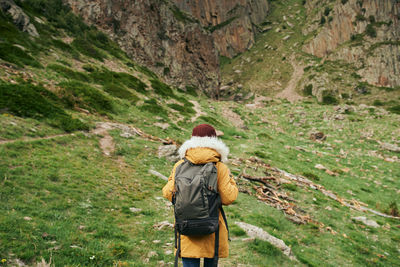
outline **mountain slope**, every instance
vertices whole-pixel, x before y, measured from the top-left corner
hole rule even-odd
[[[304,96],[314,96],[320,103],[364,103],[370,105],[377,104],[389,109],[396,109],[400,95],[397,82],[399,63],[397,59],[398,47],[398,3],[391,1],[275,1],[271,5],[271,11],[267,18],[269,30],[257,36],[257,40],[253,48],[231,60],[226,61],[222,67],[222,86],[226,95],[241,91],[253,92],[273,97],[285,89],[294,75],[297,82],[295,86],[297,93]],[[298,71],[292,67],[303,68],[301,80],[296,78]],[[368,36],[374,33],[375,37]]]
[[[164,83],[159,76],[132,60],[104,34],[92,26],[88,26],[60,1],[25,0],[17,3],[38,33],[38,37],[16,24],[7,12],[0,12],[0,75],[0,236],[0,262],[1,266],[32,265],[44,261],[56,266],[169,266],[173,261],[173,208],[160,194],[165,181],[148,172],[153,169],[167,176],[175,163],[158,154],[168,144],[180,144],[190,136],[192,127],[201,123],[210,123],[223,133],[221,138],[231,149],[229,166],[240,189],[238,200],[226,209],[232,237],[230,258],[221,259],[221,266],[288,266],[399,265],[400,234],[399,219],[379,216],[371,212],[361,212],[361,206],[398,218],[399,172],[399,115],[376,106],[358,105],[320,105],[309,99],[292,104],[285,101],[258,98],[245,104],[233,101],[215,101],[189,87],[184,91]],[[292,261],[268,242],[249,238],[234,222],[245,222],[258,226],[288,244],[299,262]],[[310,180],[313,186],[306,186],[289,178],[279,169]],[[362,216],[375,221],[378,227],[367,226],[353,218]],[[337,201],[326,195],[326,190],[337,197]],[[243,61],[243,71],[251,68]],[[254,68],[261,66],[254,63],[253,57],[250,61]],[[352,203],[350,208],[343,203]]]

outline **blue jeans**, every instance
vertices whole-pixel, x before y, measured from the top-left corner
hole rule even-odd
[[[200,267],[200,258],[186,258],[182,257],[182,259],[183,267]],[[204,258],[204,267],[208,267],[212,266],[213,260],[213,258]]]

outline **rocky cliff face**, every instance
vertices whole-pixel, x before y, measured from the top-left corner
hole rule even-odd
[[[199,20],[201,24],[212,32],[214,42],[220,54],[230,58],[251,48],[255,41],[255,34],[258,30],[255,25],[258,25],[264,21],[268,13],[269,9],[268,0],[222,0],[218,1],[210,0],[196,0],[192,1],[184,0],[172,0],[178,8],[190,14]]]
[[[337,1],[333,5],[328,1],[309,0],[307,4],[308,13],[314,22],[309,25],[304,32],[306,34],[313,32],[317,35],[303,47],[303,50],[316,56],[334,60],[343,60],[354,64],[358,69],[357,73],[362,76],[363,80],[378,86],[388,86],[393,87],[400,86],[400,2],[396,0],[359,0]]]
[[[183,13],[167,1],[148,0],[142,1],[102,0],[92,0],[88,1],[78,0],[67,0],[74,12],[81,15],[87,23],[95,25],[110,35],[131,57],[155,71],[159,74],[164,76],[167,81],[181,87],[185,85],[192,85],[198,87],[211,95],[215,94],[218,87],[219,77],[219,64],[218,53],[215,47],[212,35],[205,30],[195,19]]]

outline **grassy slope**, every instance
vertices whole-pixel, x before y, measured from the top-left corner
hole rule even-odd
[[[308,95],[305,89],[307,85],[313,84],[327,89],[327,94],[332,94],[338,102],[363,103],[370,105],[382,106],[388,109],[399,106],[400,92],[397,88],[381,88],[363,83],[360,76],[355,72],[358,70],[356,66],[339,60],[333,61],[318,58],[302,51],[303,45],[315,37],[322,26],[306,35],[302,34],[303,28],[311,24],[310,18],[327,7],[332,5],[332,1],[320,2],[316,9],[312,11],[312,15],[308,16],[302,0],[285,0],[283,1],[272,1],[270,13],[263,24],[271,29],[257,36],[255,45],[249,50],[231,59],[224,58],[221,70],[223,84],[233,82],[233,87],[241,84],[245,90],[268,96],[274,96],[286,87],[294,71],[292,63],[304,68],[304,73],[297,85],[296,91],[302,95]],[[361,35],[358,39],[351,40],[342,44],[340,48],[348,46],[361,46],[366,42]],[[359,87],[365,88],[365,94],[356,92]],[[240,73],[234,72],[238,70],[242,71]],[[288,40],[283,40],[288,36]]]
[[[126,72],[138,78],[149,87],[144,91],[129,79],[102,70],[111,66],[74,49],[80,59],[74,59],[65,49],[44,43],[55,53],[38,52],[33,58],[44,67],[27,66],[23,69],[1,67],[1,78],[8,83],[24,84],[25,74],[29,73],[32,81],[55,93],[60,99],[45,97],[52,104],[92,128],[96,121],[112,121],[129,124],[140,128],[153,135],[165,138],[170,137],[181,143],[190,136],[190,128],[199,123],[209,122],[224,132],[223,139],[231,149],[232,158],[248,158],[256,154],[272,165],[296,174],[313,174],[316,182],[348,199],[355,198],[382,212],[387,211],[390,203],[398,199],[399,175],[398,164],[367,155],[370,150],[391,158],[397,154],[381,150],[377,140],[392,143],[399,139],[399,116],[394,114],[379,115],[380,110],[364,109],[346,115],[344,120],[323,120],[324,115],[329,118],[336,113],[331,106],[321,106],[311,102],[304,102],[293,105],[283,102],[268,102],[264,108],[251,110],[238,103],[216,102],[203,97],[184,94],[154,81],[154,76],[122,55],[116,57],[105,49],[98,48],[103,56]],[[173,222],[172,208],[160,196],[164,182],[148,173],[148,169],[155,169],[167,175],[174,164],[156,156],[159,143],[138,137],[122,138],[119,130],[111,130],[117,149],[110,158],[103,156],[98,144],[99,136],[79,133],[54,139],[34,141],[21,141],[10,144],[0,144],[0,222],[0,258],[10,260],[17,258],[31,264],[44,257],[47,262],[51,259],[56,266],[151,266],[162,265],[173,261],[173,257],[168,251],[173,250],[173,233],[171,229],[155,230],[153,224],[166,220]],[[232,222],[244,221],[261,227],[286,242],[301,261],[298,265],[325,265],[329,266],[356,265],[397,265],[400,261],[398,256],[400,233],[398,221],[373,216],[349,209],[315,191],[290,186],[286,191],[298,201],[297,205],[314,219],[334,229],[338,234],[334,235],[312,224],[298,226],[286,219],[283,213],[256,200],[254,196],[240,193],[237,201],[226,209],[233,236],[230,258],[221,260],[222,266],[270,266],[277,265],[292,266],[292,262],[264,241],[241,241],[247,236]],[[59,134],[66,132],[46,117],[35,114],[29,117],[18,117],[5,110],[0,117],[0,138],[6,140]],[[83,83],[107,98],[111,104],[111,110],[101,105],[96,110],[89,102],[100,99],[72,93],[77,82]],[[116,91],[126,95],[126,90],[138,97],[134,101],[111,94],[101,81],[92,79],[96,73],[106,73],[113,83],[125,89]],[[249,130],[236,129],[230,122],[222,118],[222,108],[229,105],[241,116]],[[189,120],[193,114],[188,100],[197,100],[207,114],[193,123]],[[377,221],[382,227],[373,229],[351,221],[351,217],[364,215]],[[334,177],[314,168],[317,162],[333,170],[349,167],[350,172]],[[326,142],[319,144],[308,139],[309,132],[322,131],[329,136]],[[330,156],[288,149],[299,145],[309,151],[327,152],[334,156]],[[166,122],[171,125],[165,130],[155,126],[156,122]],[[74,72],[60,68],[47,68],[52,63],[70,68]],[[236,176],[245,166],[230,166]],[[80,111],[75,107],[90,108],[90,115]],[[338,157],[341,149],[348,153],[347,158]],[[372,132],[370,139],[363,137],[362,132]],[[243,187],[252,186],[240,179],[238,183]],[[131,207],[142,208],[138,213],[130,212]],[[66,36],[56,37],[60,39],[75,34],[67,31]],[[85,70],[84,65],[96,66]],[[175,109],[186,110],[176,114]],[[350,196],[348,189],[356,195]],[[69,86],[58,85],[67,82]],[[183,120],[177,121],[183,114]]]

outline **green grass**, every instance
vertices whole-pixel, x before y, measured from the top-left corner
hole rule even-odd
[[[24,117],[35,118],[39,120],[44,120],[53,126],[58,127],[66,131],[82,130],[83,129],[87,130],[89,126],[77,119],[72,118],[57,102],[57,96],[42,87],[28,84],[18,85],[14,85],[1,82],[0,85],[0,111],[1,109],[3,114],[4,112],[11,113],[17,116]]]
[[[23,66],[27,65],[38,68],[42,67],[42,65],[36,60],[31,56],[19,47],[13,46],[9,44],[5,43],[0,43],[0,58],[11,63],[13,63],[20,67],[25,67]]]
[[[117,84],[109,83],[110,84],[106,84],[103,86],[103,90],[107,92],[111,95],[119,98],[129,100],[132,104],[136,103],[139,99],[136,95],[124,87]]]
[[[269,176],[265,169],[245,160],[255,156],[270,165],[307,178],[344,198],[362,201],[372,209],[391,214],[398,214],[399,162],[389,162],[399,155],[381,148],[379,142],[395,143],[400,139],[397,91],[368,86],[371,94],[357,96],[365,103],[370,104],[379,99],[373,109],[356,106],[352,114],[343,114],[343,120],[332,119],[337,113],[332,105],[321,105],[309,100],[292,104],[285,101],[269,101],[262,107],[253,109],[233,101],[215,101],[197,93],[194,87],[178,90],[160,81],[153,72],[126,59],[123,53],[111,54],[113,43],[77,18],[60,1],[28,0],[20,3],[29,13],[45,17],[49,21],[37,29],[46,37],[54,35],[58,41],[51,39],[31,42],[6,23],[0,23],[1,40],[8,44],[17,43],[27,48],[26,53],[36,60],[45,56],[47,68],[25,68],[33,77],[25,83],[21,72],[11,73],[0,69],[1,78],[10,82],[0,82],[0,140],[18,140],[13,143],[0,145],[0,259],[19,259],[31,266],[43,258],[57,266],[157,266],[173,262],[173,255],[166,252],[173,249],[173,229],[155,230],[152,225],[167,220],[173,223],[173,209],[160,197],[164,181],[148,173],[151,168],[168,176],[174,163],[156,156],[160,143],[137,136],[122,138],[120,130],[109,130],[116,147],[110,157],[104,156],[99,145],[100,136],[89,133],[63,136],[42,140],[30,141],[23,138],[49,136],[88,128],[96,122],[108,120],[140,128],[147,133],[162,138],[170,138],[180,143],[191,137],[191,128],[200,123],[210,123],[225,134],[221,138],[231,150],[229,169],[236,176],[243,172],[260,177]],[[316,222],[298,225],[289,220],[283,212],[258,200],[251,182],[235,177],[238,186],[252,194],[240,193],[236,202],[225,208],[231,230],[230,257],[220,261],[225,266],[398,266],[400,261],[398,255],[400,236],[399,221],[385,218],[347,208],[316,190],[283,183],[277,187],[295,200],[296,206]],[[288,62],[290,55],[282,62],[283,53],[304,39],[299,28],[283,29],[282,11],[292,7],[291,14],[299,10],[300,24],[306,13],[300,1],[291,0],[283,2],[274,1],[270,19],[283,30],[278,33],[272,30],[258,37],[255,49],[226,62],[223,68],[235,82],[263,87],[268,81],[279,82],[284,86],[292,72]],[[339,62],[326,60],[323,64],[315,58],[302,55],[304,60],[318,64],[304,70],[308,76],[326,72],[342,79],[335,81],[339,86],[349,82],[353,94],[360,81],[354,68]],[[247,239],[245,232],[235,225],[234,221],[243,221],[260,227],[289,245],[300,262],[294,263],[267,242]],[[91,46],[119,66],[127,66],[124,72],[113,72],[91,56],[59,40],[64,37],[59,29]],[[243,119],[247,128],[241,129],[223,115],[224,108],[230,108]],[[365,216],[376,221],[381,227],[374,229],[352,220],[356,216]],[[243,68],[242,74],[232,74],[233,67],[248,57],[253,68]],[[204,114],[192,123],[193,105],[189,100],[198,101]],[[328,139],[320,143],[309,139],[310,133],[322,131]],[[334,177],[314,167],[319,163],[339,174]],[[288,31],[296,32],[285,42],[281,41]],[[74,112],[77,107],[88,109],[90,114]],[[76,58],[85,71],[74,70]],[[156,122],[169,124],[167,130],[156,126]],[[264,50],[266,42],[277,50]],[[131,207],[143,209],[136,213],[130,212]],[[156,252],[157,256],[147,257],[150,251]],[[336,231],[335,235],[327,230],[328,226]],[[381,108],[394,109],[388,113]],[[312,83],[305,81],[301,88]],[[379,98],[372,98],[378,92]]]
[[[99,112],[101,114],[105,114],[108,112],[115,112],[115,108],[112,100],[103,94],[97,89],[87,84],[82,83],[73,81],[68,82],[63,82],[59,83],[59,86],[65,89],[66,95],[69,101],[71,101],[73,105],[79,105],[80,107]]]
[[[84,73],[72,70],[73,69],[57,64],[49,64],[47,67],[48,70],[51,70],[68,79],[80,81],[85,82],[91,81],[90,80],[89,76]]]

